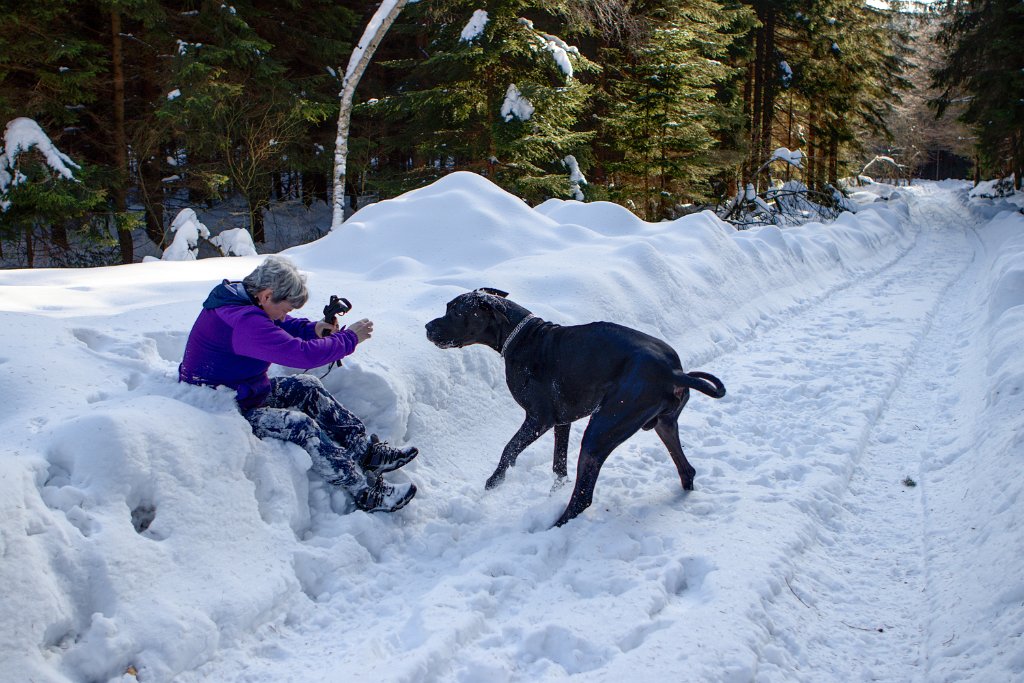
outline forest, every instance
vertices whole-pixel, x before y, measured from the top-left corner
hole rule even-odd
[[[473,171],[533,205],[552,197],[616,202],[648,221],[671,219],[708,207],[727,217],[743,200],[761,196],[781,205],[780,187],[797,188],[819,206],[840,210],[845,184],[873,174],[892,179],[970,174],[975,178],[1009,178],[1019,190],[1024,168],[1024,5],[1014,0],[965,0],[927,5],[867,4],[854,0],[576,0],[421,0],[407,4],[383,38],[355,92],[343,187],[333,188],[340,92],[351,54],[379,3],[359,0],[237,0],[232,2],[141,0],[40,0],[32,3],[4,1],[0,19],[0,125],[8,126],[0,157],[0,264],[7,267],[103,265],[139,261],[141,240],[164,250],[178,209],[235,201],[256,248],[266,251],[266,211],[285,201],[310,209],[344,191],[348,210],[425,185],[452,171]],[[39,144],[29,149],[14,132],[27,120],[37,123]]]

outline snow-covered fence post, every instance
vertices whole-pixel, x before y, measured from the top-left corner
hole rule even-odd
[[[332,230],[340,227],[344,220],[345,185],[349,130],[355,89],[384,36],[409,0],[383,0],[368,24],[361,38],[352,53],[342,83],[340,99],[338,126],[334,157]]]

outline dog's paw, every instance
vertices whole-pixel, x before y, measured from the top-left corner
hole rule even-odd
[[[485,489],[489,490],[494,488],[503,482],[504,478],[504,473],[496,473],[491,475],[488,479],[485,484]]]
[[[553,481],[550,493],[555,493],[566,486],[569,481],[567,475],[565,476],[556,476],[555,480]]]

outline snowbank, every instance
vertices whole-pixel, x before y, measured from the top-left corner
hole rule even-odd
[[[960,416],[967,426],[961,436],[925,462],[932,485],[928,506],[964,511],[950,522],[927,530],[932,564],[940,569],[933,574],[931,649],[939,655],[931,665],[934,680],[1018,680],[1024,671],[1024,649],[1016,642],[1024,629],[1024,572],[1020,560],[1024,544],[1024,478],[1020,477],[1024,459],[1024,357],[1020,348],[1024,335],[1024,215],[1005,208],[977,230],[987,256],[983,291],[988,296],[977,303],[976,316],[987,337],[976,351],[976,385],[970,399],[978,412]],[[992,205],[972,199],[972,209],[987,216]],[[955,563],[945,568],[938,557],[955,558]]]

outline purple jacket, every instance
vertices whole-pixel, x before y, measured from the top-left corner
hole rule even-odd
[[[325,338],[315,337],[315,321],[287,316],[280,322],[273,321],[250,298],[241,283],[225,281],[211,291],[190,333],[179,369],[179,380],[197,385],[228,386],[236,390],[239,407],[244,410],[260,406],[269,394],[270,384],[267,372],[272,363],[298,368],[319,367],[351,354],[355,349],[358,341],[354,331],[342,330]]]

